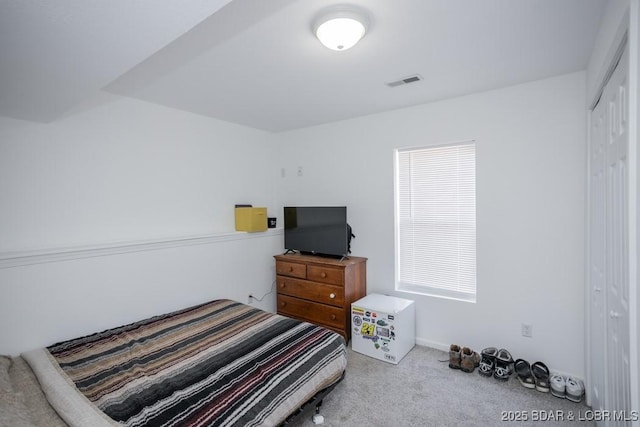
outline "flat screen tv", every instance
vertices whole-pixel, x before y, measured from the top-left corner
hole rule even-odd
[[[347,223],[347,207],[323,206],[313,207],[284,207],[284,243],[286,251],[296,251],[301,253],[327,256],[344,257],[348,256],[351,231]]]

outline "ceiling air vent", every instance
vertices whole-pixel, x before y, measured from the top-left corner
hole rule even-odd
[[[423,80],[423,77],[418,74],[414,74],[416,75],[409,76],[396,81],[385,83],[390,87],[395,87],[412,83],[417,82]]]

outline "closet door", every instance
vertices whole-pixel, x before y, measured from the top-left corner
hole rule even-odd
[[[608,105],[608,134],[606,138],[606,230],[606,276],[605,286],[607,291],[606,300],[608,318],[607,323],[607,395],[606,403],[609,410],[626,410],[629,414],[631,409],[630,394],[630,340],[629,291],[628,182],[628,81],[627,77],[628,63],[628,46],[604,90],[603,96]]]
[[[593,409],[631,412],[630,389],[630,326],[629,305],[628,176],[628,47],[626,47],[602,94],[601,98],[591,114],[591,139],[589,155],[590,186],[589,227],[590,250],[589,254],[590,362],[588,368],[591,375],[590,398]],[[610,421],[606,425],[617,425],[618,421]]]

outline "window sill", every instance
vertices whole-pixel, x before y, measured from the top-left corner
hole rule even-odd
[[[477,301],[476,294],[472,295],[452,292],[444,292],[426,287],[396,284],[396,291],[410,294],[427,296],[430,297],[450,300],[475,304]]]

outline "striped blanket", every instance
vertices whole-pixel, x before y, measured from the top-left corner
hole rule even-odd
[[[346,367],[346,351],[343,338],[327,329],[273,314],[231,300],[218,300],[88,336],[59,343],[44,349],[23,354],[40,380],[47,397],[69,425],[184,426],[239,426],[278,425],[315,394],[338,380]],[[72,397],[69,388],[74,388]]]

